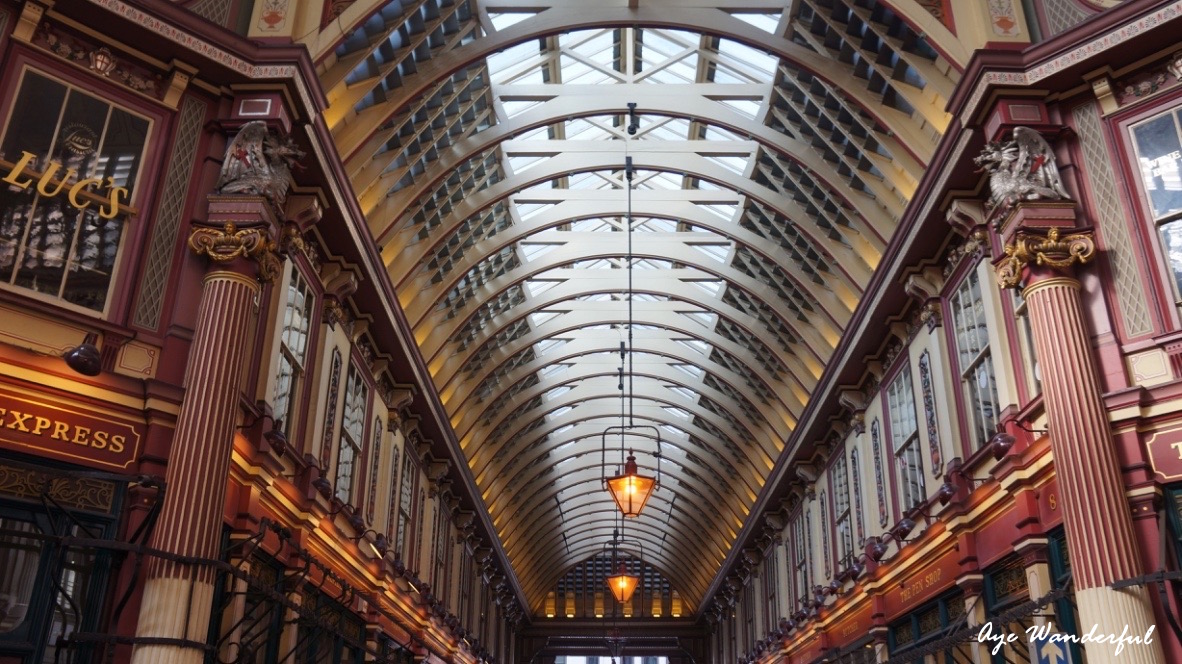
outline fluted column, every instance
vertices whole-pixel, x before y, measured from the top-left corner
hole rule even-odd
[[[1056,228],[1044,236],[1018,231],[997,271],[1002,287],[1022,286],[1042,375],[1044,401],[1072,566],[1079,617],[1078,634],[1109,635],[1144,638],[1150,632],[1151,644],[1125,644],[1118,656],[1115,644],[1086,643],[1089,664],[1113,662],[1158,663],[1164,660],[1150,600],[1143,586],[1116,591],[1110,588],[1112,582],[1141,575],[1141,570],[1131,513],[1104,405],[1080,295],[1080,284],[1073,274],[1074,265],[1088,261],[1096,250],[1089,232],[1061,236]]]
[[[195,226],[188,244],[199,255],[208,256],[211,269],[203,280],[202,293],[185,375],[185,393],[168,461],[166,498],[153,537],[152,547],[180,556],[214,559],[219,555],[224,503],[246,343],[254,316],[253,306],[260,289],[259,279],[273,279],[279,264],[272,239],[274,220],[267,203],[258,197],[211,197],[211,218],[218,219],[230,215],[239,222],[227,221],[220,227]],[[155,556],[148,566],[132,662],[136,664],[202,664],[208,634],[216,574],[210,565],[190,564]]]

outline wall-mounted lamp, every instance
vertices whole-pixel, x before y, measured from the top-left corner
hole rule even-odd
[[[627,104],[629,117],[629,123],[627,127],[627,133],[630,135],[636,135],[639,128],[639,123],[636,111],[637,104],[634,102],[630,102]]]
[[[945,505],[964,487],[971,489],[988,482],[993,478],[973,478],[964,471],[962,458],[954,457],[948,461],[945,481],[937,491],[936,496],[941,505]]]
[[[250,429],[264,420],[271,419],[271,428],[262,434],[263,438],[267,443],[279,456],[283,456],[286,452],[288,448],[288,441],[283,431],[283,420],[274,418],[269,412],[263,412],[262,414],[236,428],[240,430]]]
[[[389,550],[388,543],[386,536],[371,529],[368,529],[351,539],[356,542],[360,542],[363,539],[365,539],[370,548],[378,558],[384,558]],[[366,535],[373,533],[375,536],[373,540],[366,539]]]
[[[999,432],[992,437],[989,443],[993,455],[996,460],[1000,460],[1006,456],[1015,443],[1015,437],[1005,432]]]
[[[87,333],[82,343],[65,351],[62,356],[68,366],[78,373],[88,376],[98,376],[101,372],[101,356],[96,344],[98,338],[96,333]]]

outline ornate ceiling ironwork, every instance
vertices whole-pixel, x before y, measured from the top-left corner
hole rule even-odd
[[[965,51],[949,37],[937,52],[929,36],[950,37],[946,27],[921,10],[906,18],[874,0],[778,2],[641,2],[635,7],[563,0],[394,0],[386,3],[322,60],[322,77],[331,106],[325,115],[391,277],[527,602],[535,613],[568,570],[595,555],[611,536],[613,504],[600,485],[598,434],[618,417],[617,354],[626,319],[624,157],[635,161],[635,419],[662,429],[667,478],[629,534],[644,542],[652,563],[695,610],[721,567],[838,341],[950,119],[943,110]],[[628,133],[627,101],[637,103],[639,130]]]

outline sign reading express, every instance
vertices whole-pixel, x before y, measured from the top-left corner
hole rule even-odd
[[[125,470],[135,462],[142,438],[141,427],[102,415],[83,412],[33,400],[0,388],[0,444],[7,447],[101,467]]]

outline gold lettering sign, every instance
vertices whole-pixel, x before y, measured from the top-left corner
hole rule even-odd
[[[33,153],[22,151],[20,159],[15,163],[0,161],[7,169],[7,174],[0,180],[20,190],[29,189],[36,181],[36,191],[47,198],[65,195],[70,205],[80,210],[88,209],[95,202],[99,202],[98,215],[104,219],[116,218],[130,199],[129,189],[117,185],[114,178],[87,178],[74,181],[78,173],[72,168],[66,168],[62,174],[63,164],[51,161],[45,171],[39,173],[31,167],[37,157]],[[90,139],[76,131],[68,138],[75,143],[83,144]],[[105,196],[100,191],[106,191]]]
[[[111,417],[46,403],[0,389],[0,444],[8,447],[87,464],[123,470],[127,469],[136,461],[142,437],[140,426]]]
[[[901,590],[900,595],[901,601],[905,603],[909,601],[921,593],[938,585],[943,575],[943,569],[937,569],[920,576],[909,583],[906,587]]]

